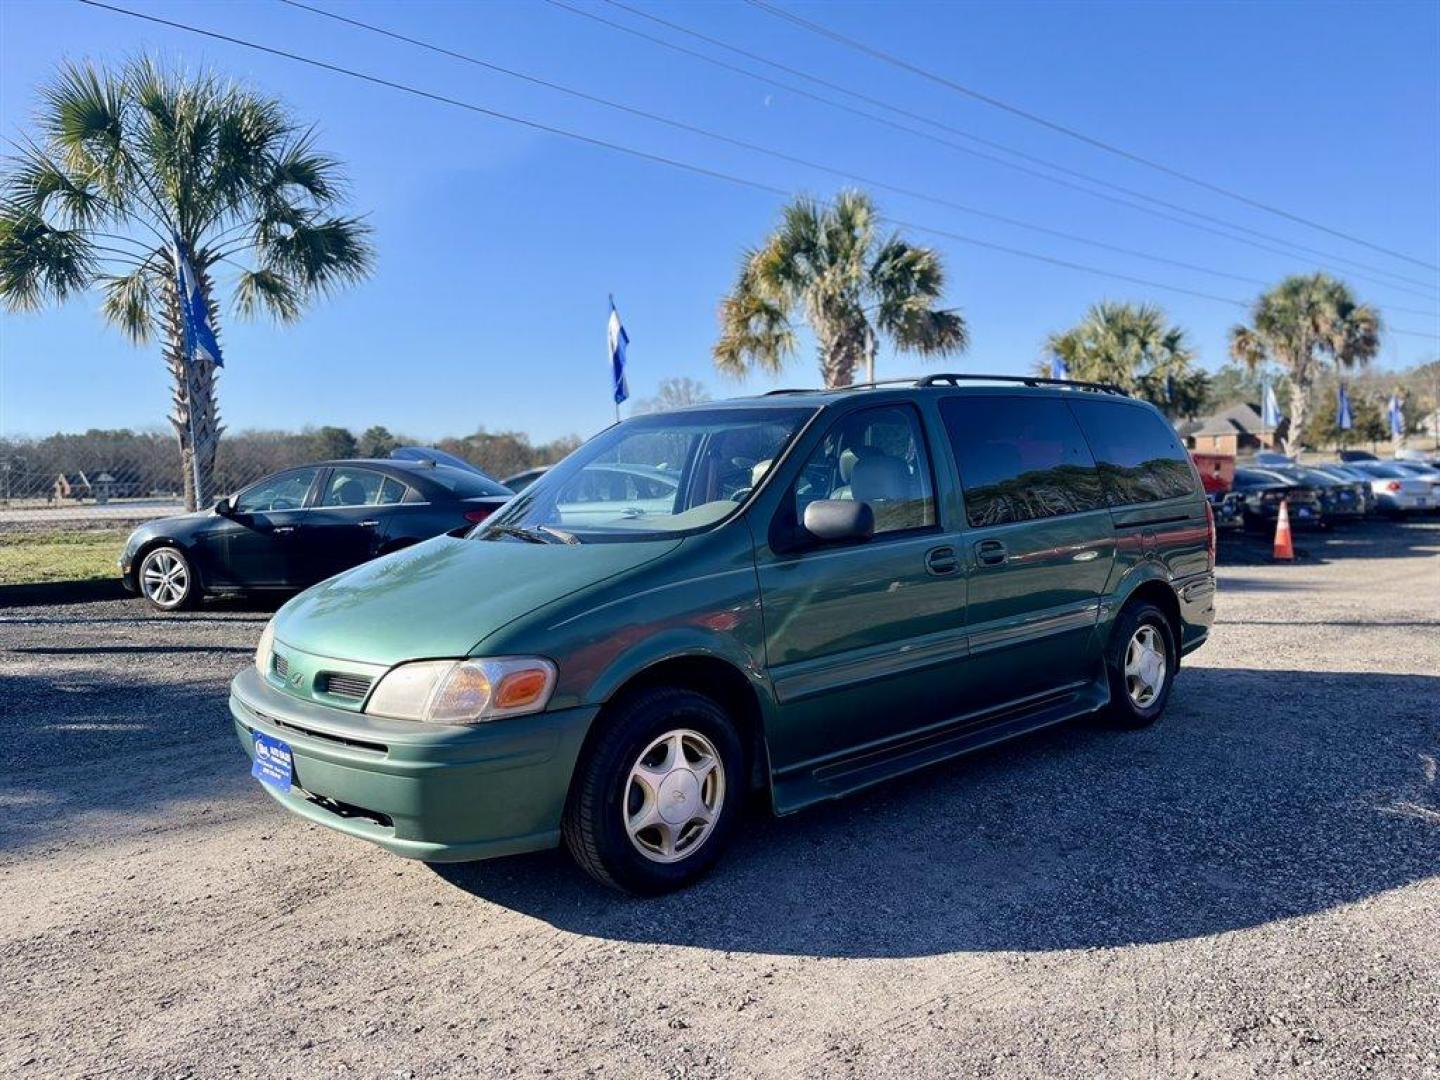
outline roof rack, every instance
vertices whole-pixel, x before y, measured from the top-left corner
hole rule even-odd
[[[1128,392],[1115,384],[1049,378],[1036,376],[1017,376],[970,373],[937,373],[920,377],[910,376],[850,384],[834,388],[785,388],[768,391],[764,396],[770,396],[881,388],[887,386],[906,386],[918,388],[927,388],[946,385],[957,387],[963,382],[994,382],[1018,384],[1033,387],[1053,386],[1129,397]]]
[[[1014,383],[1034,387],[1048,386],[1067,387],[1128,397],[1128,392],[1114,384],[1031,376],[1016,376],[958,373],[939,373],[926,376],[916,381],[914,385],[918,387],[930,387],[940,385],[958,386],[962,382],[972,381]]]

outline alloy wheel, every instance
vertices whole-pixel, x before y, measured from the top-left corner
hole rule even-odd
[[[1144,623],[1136,629],[1127,645],[1123,669],[1127,692],[1133,705],[1141,709],[1149,707],[1157,698],[1164,687],[1168,664],[1165,644],[1156,627],[1148,623]]]
[[[723,762],[711,740],[690,728],[669,731],[652,741],[638,757],[629,774],[622,806],[625,830],[636,850],[653,862],[676,863],[694,853],[710,835],[720,817],[726,788]]]
[[[142,591],[146,598],[158,607],[173,608],[181,604],[188,594],[190,586],[189,570],[183,558],[169,548],[159,548],[147,555],[143,561],[140,572],[140,583]]]

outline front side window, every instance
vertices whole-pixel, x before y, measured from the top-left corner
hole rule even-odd
[[[637,417],[607,430],[539,477],[475,534],[484,539],[502,539],[518,530],[537,530],[549,525],[573,534],[583,541],[626,540],[703,528],[726,519],[743,505],[813,410],[788,408],[726,408]]]
[[[1156,412],[1117,401],[1078,400],[1070,403],[1096,460],[1108,505],[1123,506],[1189,495],[1195,491],[1195,476],[1191,460],[1173,428]]]
[[[263,512],[298,509],[303,506],[306,497],[318,473],[318,469],[299,469],[280,474],[263,480],[241,493],[235,500],[234,509],[237,513],[250,514]]]
[[[1078,426],[1062,400],[1052,398],[985,395],[945,398],[939,406],[960,472],[968,521],[972,527],[983,527],[1095,510],[1104,505],[1099,476]]]
[[[378,504],[386,479],[383,475],[370,470],[344,467],[338,467],[333,470],[321,504],[325,507],[356,507]]]
[[[837,421],[810,456],[797,479],[794,490],[795,521],[802,522],[808,503],[824,499],[867,501],[875,515],[875,535],[933,526],[937,519],[931,473],[918,414],[910,406],[884,406],[856,412]]]

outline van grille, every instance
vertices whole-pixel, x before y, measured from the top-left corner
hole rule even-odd
[[[366,696],[374,680],[369,677],[361,675],[331,672],[321,673],[318,683],[318,688],[321,693],[334,697],[359,701]]]

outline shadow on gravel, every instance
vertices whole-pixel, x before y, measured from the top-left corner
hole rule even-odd
[[[885,785],[867,794],[776,821],[754,812],[716,872],[689,891],[653,900],[631,900],[594,886],[557,853],[434,868],[458,889],[573,932],[625,941],[687,945],[715,950],[842,957],[900,957],[968,950],[1056,950],[1167,941],[1239,929],[1357,901],[1440,873],[1440,798],[1434,759],[1440,752],[1440,677],[1198,668],[1184,671],[1165,720],[1147,732],[1113,732],[1082,723],[1062,727]]]

